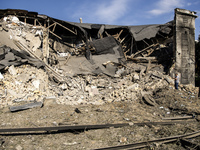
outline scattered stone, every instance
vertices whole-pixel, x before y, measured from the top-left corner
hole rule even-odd
[[[77,107],[75,110],[76,113],[81,113],[81,112]]]
[[[62,143],[67,146],[79,144],[81,143],[74,142],[72,143]]]
[[[16,75],[17,73],[17,72],[14,66],[12,66],[14,65],[10,66],[8,70],[11,75]]]
[[[40,84],[40,80],[34,80],[32,83],[35,88],[35,89],[39,90]]]
[[[134,73],[133,76],[133,80],[136,81],[140,79],[139,75],[137,74],[139,73]]]
[[[2,74],[1,73],[0,71],[0,80],[3,80],[4,78]]]
[[[132,89],[133,90],[138,90],[139,86],[140,85],[136,83],[132,85],[127,87],[128,90]]]
[[[16,148],[16,150],[22,150],[23,148],[19,145],[17,145]]]
[[[120,139],[120,143],[124,143],[127,142],[127,138],[125,137],[121,137]]]
[[[89,96],[93,96],[92,97],[99,94],[99,92],[96,86],[87,87],[89,86],[87,86],[85,90],[89,92]]]
[[[54,105],[52,104],[57,104],[56,99],[56,97],[54,96],[49,96],[47,98],[46,96],[43,100],[44,104],[44,106]]]

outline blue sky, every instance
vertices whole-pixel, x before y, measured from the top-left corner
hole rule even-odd
[[[67,21],[75,22],[79,22],[79,18],[82,18],[84,23],[110,24],[117,25],[134,25],[157,24],[163,24],[174,19],[174,9],[179,8],[186,9],[197,12],[198,17],[196,21],[195,39],[198,39],[198,35],[200,34],[200,0],[56,0],[30,0],[32,1],[26,0],[1,0],[0,9],[8,9],[6,8],[15,9],[22,9],[30,11],[34,11],[51,17]]]

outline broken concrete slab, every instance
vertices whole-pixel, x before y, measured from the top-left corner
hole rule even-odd
[[[32,102],[34,103],[30,103],[18,106],[11,106],[10,109],[11,112],[21,111],[24,110],[36,107],[42,107],[43,105],[43,103],[41,102]]]

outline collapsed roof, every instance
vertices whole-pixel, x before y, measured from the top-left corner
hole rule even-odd
[[[22,26],[29,24],[30,33],[35,29],[35,36],[39,36],[41,41],[35,49],[36,50],[40,49],[42,56],[40,57],[32,53],[32,49],[31,46],[25,47],[26,44],[13,38],[14,43],[20,50],[24,50],[34,57],[44,62],[50,67],[56,64],[54,60],[59,60],[58,56],[63,54],[68,57],[61,67],[64,71],[73,72],[72,75],[77,74],[94,73],[96,74],[103,73],[114,77],[117,70],[118,64],[122,64],[128,60],[137,61],[157,62],[160,60],[164,61],[168,63],[171,56],[171,49],[169,51],[165,49],[166,45],[171,42],[173,21],[163,24],[132,26],[123,26],[113,25],[97,24],[81,23],[69,22],[57,19],[44,15],[39,14],[36,12],[32,12],[24,10],[12,9],[0,10],[0,17],[2,21],[9,23],[16,28],[19,28],[22,33]],[[7,31],[7,26],[3,23],[1,23],[2,28]],[[25,41],[31,42],[30,39]],[[78,64],[82,64],[81,68]]]
[[[43,24],[44,21],[48,21],[49,26],[47,27],[49,28],[56,22],[62,26],[62,25],[68,27],[66,26],[72,27],[70,28],[77,28],[75,29],[81,28],[87,30],[97,30],[102,33],[101,34],[105,31],[115,29],[128,29],[128,30],[134,38],[135,41],[140,41],[146,39],[150,39],[157,36],[159,34],[163,35],[170,34],[170,33],[172,29],[172,21],[165,24],[146,25],[134,26],[126,26],[110,25],[100,24],[80,23],[70,22],[57,19],[45,15],[41,15],[36,12],[30,12],[25,10],[9,9],[3,9],[5,10],[0,9],[0,16],[2,17],[6,15],[13,15],[17,16],[20,20],[25,19],[29,20],[29,23],[34,20],[36,19],[38,22],[39,24],[39,21],[43,21],[40,25]],[[72,33],[76,34],[72,29],[71,32]]]

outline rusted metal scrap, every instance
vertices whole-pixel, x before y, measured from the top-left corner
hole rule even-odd
[[[186,134],[173,136],[161,138],[160,139],[152,140],[141,142],[131,144],[116,146],[103,148],[95,149],[96,150],[119,150],[124,149],[122,150],[127,149],[136,149],[141,148],[148,147],[151,145],[149,144],[155,143],[159,144],[160,143],[169,143],[174,142],[181,138],[187,139],[194,138],[200,136],[200,130],[198,131]]]
[[[6,132],[10,133],[17,132],[28,132],[35,131],[33,132],[44,131],[64,131],[79,130],[100,129],[113,127],[118,128],[118,127],[131,126],[138,125],[136,126],[153,125],[170,125],[177,124],[194,123],[195,121],[196,120],[193,120],[189,121],[177,121],[159,122],[150,122],[132,123],[127,123],[109,124],[105,124],[87,125],[76,125],[66,126],[50,127],[46,127],[28,128],[14,128],[0,129],[0,133],[4,133]]]
[[[200,145],[197,143],[195,143],[185,139],[186,138],[181,138],[180,141],[181,145],[185,148],[187,149],[200,150]]]

